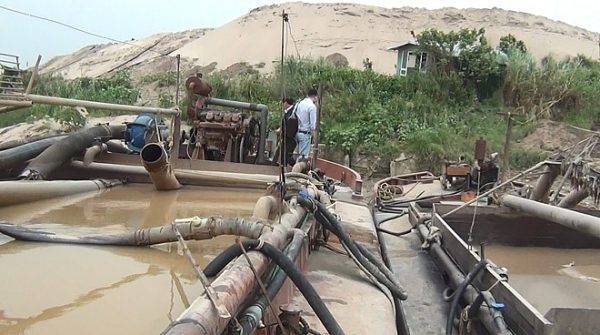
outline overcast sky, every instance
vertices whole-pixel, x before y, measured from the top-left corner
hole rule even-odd
[[[259,6],[285,2],[281,1],[249,0],[170,0],[98,0],[0,0],[0,6],[59,21],[101,35],[120,40],[145,37],[155,33],[184,30],[205,27],[217,27],[241,16]],[[72,52],[86,45],[110,42],[59,25],[8,11],[0,7],[0,53],[18,54],[31,67],[39,53],[47,61],[53,56]],[[390,0],[368,0],[356,1],[346,0],[332,1],[326,0],[316,1],[304,0],[313,3],[330,3],[334,2],[359,3],[387,7],[413,6],[430,8],[451,7],[463,8],[470,7],[488,8],[495,7],[540,15],[588,29],[595,32],[600,32],[600,21],[598,17],[600,10],[600,2],[592,0],[571,0],[567,1],[549,0],[426,0],[422,1]]]

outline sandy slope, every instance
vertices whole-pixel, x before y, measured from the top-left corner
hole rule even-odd
[[[70,79],[82,75],[97,76],[119,68],[132,68],[134,77],[144,73],[174,70],[174,59],[161,56],[154,52],[183,55],[183,70],[189,70],[193,66],[200,67],[205,73],[215,69],[225,69],[241,61],[253,65],[264,63],[264,70],[269,70],[280,54],[281,15],[282,9],[289,13],[291,30],[294,38],[289,40],[287,54],[296,55],[297,51],[304,56],[328,56],[337,52],[346,57],[352,67],[362,67],[362,60],[368,56],[373,62],[375,70],[388,73],[394,73],[395,54],[385,49],[411,39],[410,30],[417,32],[430,28],[449,30],[464,27],[477,28],[484,27],[491,42],[496,44],[500,36],[512,33],[524,41],[535,56],[541,58],[552,52],[558,56],[581,54],[589,56],[598,56],[598,49],[596,33],[538,16],[499,9],[472,9],[460,10],[453,8],[434,10],[407,7],[391,9],[351,4],[310,4],[294,2],[285,4],[260,7],[241,17],[213,30],[199,29],[183,32],[158,34],[136,41],[127,41],[140,47],[112,43],[112,44],[88,46],[72,54],[57,57],[43,65],[43,72],[58,72]]]

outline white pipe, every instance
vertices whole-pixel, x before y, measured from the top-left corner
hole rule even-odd
[[[120,184],[120,182],[97,180],[83,180],[79,181],[63,180],[50,181],[42,180],[23,180],[19,181],[6,181],[0,182],[0,207],[26,203],[31,202],[81,193],[102,190]]]

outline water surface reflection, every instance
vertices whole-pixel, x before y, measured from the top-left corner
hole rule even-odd
[[[168,244],[148,248],[83,246],[20,242],[0,235],[0,307],[0,334],[15,334],[40,335],[65,333],[112,334],[122,333],[135,334],[159,334],[202,290],[188,261],[181,254],[177,244]],[[206,216],[250,216],[256,201],[261,195],[261,191],[187,187],[175,192],[156,192],[151,185],[128,185],[108,191],[43,201],[0,209],[0,218],[15,223],[69,233],[73,228],[80,233],[106,233],[164,225],[177,217]],[[221,237],[208,241],[190,242],[189,246],[201,266],[205,266],[213,256],[233,242],[234,237]]]

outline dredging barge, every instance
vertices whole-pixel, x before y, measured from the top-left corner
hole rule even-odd
[[[183,136],[179,111],[107,104],[30,95],[8,95],[1,100],[10,108],[38,103],[53,103],[76,107],[102,108],[143,112],[135,122],[125,125],[100,125],[72,134],[24,143],[3,143],[1,156],[4,200],[21,203],[44,188],[56,191],[44,197],[61,196],[117,185],[122,181],[153,184],[159,190],[174,192],[184,185],[229,186],[268,190],[258,199],[251,219],[233,218],[194,217],[176,220],[167,226],[138,229],[123,233],[82,235],[74,228],[63,234],[2,222],[0,232],[19,240],[71,244],[141,246],[178,242],[187,250],[184,240],[205,240],[221,235],[246,236],[221,253],[197,274],[206,289],[178,318],[166,326],[162,334],[274,334],[327,332],[331,334],[451,334],[468,328],[475,334],[587,334],[594,318],[575,313],[565,318],[565,310],[544,316],[508,284],[506,273],[472,247],[470,237],[463,234],[465,215],[471,218],[475,199],[470,189],[445,190],[446,179],[439,180],[427,172],[393,177],[377,183],[375,207],[370,208],[362,202],[362,182],[359,174],[349,168],[317,158],[313,164],[302,162],[283,175],[266,142],[266,106],[207,97],[205,82],[194,76],[186,82],[191,97],[189,111],[193,124],[190,139]],[[550,236],[568,236],[596,248],[597,240],[573,230],[557,228]],[[260,121],[248,114],[206,110],[210,104],[261,112]],[[167,132],[168,127],[151,113],[174,115],[173,135]],[[489,163],[491,180],[481,185],[489,188],[496,183],[497,173]],[[406,231],[393,232],[381,227],[385,221]],[[463,166],[462,177],[469,180],[472,170]],[[449,169],[444,176],[454,178],[460,169]],[[75,188],[66,183],[66,178],[82,184]],[[210,285],[204,277],[216,277]],[[486,193],[485,187],[477,187],[477,192]],[[410,283],[405,289],[399,281]],[[533,238],[538,228],[531,227]],[[113,140],[125,140],[124,146]],[[359,271],[349,265],[358,264]]]

